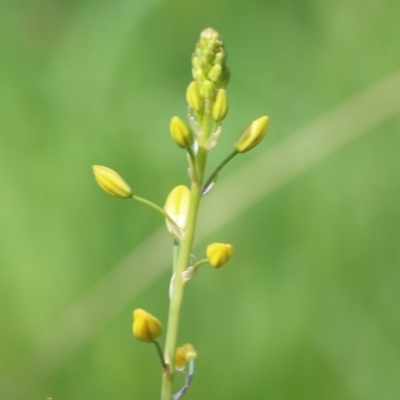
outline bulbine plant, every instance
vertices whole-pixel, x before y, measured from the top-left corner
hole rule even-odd
[[[250,123],[233,145],[233,151],[217,166],[208,179],[204,179],[207,155],[218,143],[222,133],[222,122],[228,113],[228,100],[226,88],[229,81],[230,73],[226,63],[226,53],[222,38],[216,30],[209,28],[202,31],[192,57],[192,69],[193,81],[187,86],[186,97],[188,105],[188,124],[176,116],[172,117],[169,128],[172,138],[179,147],[185,151],[187,157],[190,186],[180,185],[172,189],[167,198],[163,208],[133,193],[130,187],[118,173],[104,166],[94,165],[93,169],[96,181],[103,190],[109,194],[122,199],[132,199],[151,207],[165,218],[167,228],[173,239],[172,275],[169,290],[169,309],[165,343],[163,351],[158,341],[162,334],[162,326],[158,319],[143,309],[133,310],[133,335],[141,342],[154,344],[162,364],[162,381],[161,400],[178,400],[183,397],[192,381],[194,372],[194,365],[197,354],[192,344],[177,345],[177,338],[182,300],[186,282],[193,278],[201,265],[208,264],[215,268],[220,268],[229,260],[233,253],[233,247],[226,243],[211,243],[206,249],[206,255],[204,259],[197,260],[192,251],[197,218],[201,198],[212,189],[222,168],[236,155],[247,152],[257,145],[266,134],[269,120],[267,116],[263,116]],[[178,372],[183,373],[185,378],[183,386],[174,394],[172,386],[174,375]]]

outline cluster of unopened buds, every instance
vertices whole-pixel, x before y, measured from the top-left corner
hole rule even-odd
[[[190,188],[184,185],[176,186],[168,195],[163,208],[148,200],[133,194],[131,188],[117,172],[104,166],[94,165],[93,169],[96,181],[103,190],[109,194],[122,199],[133,199],[153,208],[165,218],[168,231],[173,237],[174,256],[172,262],[172,276],[169,291],[170,302],[166,342],[164,352],[157,341],[163,332],[159,319],[142,309],[136,309],[133,313],[133,335],[142,342],[155,344],[163,369],[162,400],[178,400],[184,395],[192,380],[194,371],[194,361],[198,355],[191,343],[176,347],[180,307],[185,283],[194,277],[199,267],[204,264],[208,264],[215,268],[220,268],[229,260],[233,253],[233,247],[226,243],[211,243],[206,249],[206,257],[197,262],[192,253],[192,248],[197,215],[200,199],[212,189],[222,168],[237,154],[244,153],[255,147],[265,136],[268,126],[268,116],[263,116],[250,123],[234,143],[232,152],[216,167],[206,181],[204,177],[207,155],[210,150],[218,144],[222,130],[222,122],[228,113],[228,100],[226,88],[230,74],[226,64],[226,54],[221,36],[214,29],[208,28],[202,32],[192,57],[192,68],[193,80],[187,88],[186,97],[188,105],[188,124],[176,116],[172,117],[170,124],[170,131],[172,138],[178,146],[186,151],[188,163],[188,173],[191,183]],[[185,382],[181,389],[172,396],[172,380],[174,371],[184,372]]]

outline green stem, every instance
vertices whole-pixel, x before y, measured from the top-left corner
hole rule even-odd
[[[207,193],[207,189],[216,179],[219,173],[224,166],[237,154],[238,154],[237,150],[235,150],[227,156],[217,167],[204,185],[202,189],[202,194]]]
[[[179,252],[179,242],[177,238],[175,237],[174,236],[173,247],[173,273],[175,273],[175,268],[177,263],[177,259]]]
[[[202,265],[207,263],[210,261],[207,259],[204,259],[200,260],[193,265],[194,270],[195,269],[197,269]]]
[[[158,356],[159,356],[162,366],[163,370],[167,369],[166,368],[166,365],[162,352],[161,348],[158,342],[156,341],[153,342],[156,348]]]
[[[195,155],[192,148],[190,146],[187,150],[189,155],[189,168],[193,170],[192,171],[193,176],[191,176],[192,180],[194,181],[198,181],[198,175],[196,167],[196,160]]]
[[[200,200],[201,198],[201,188],[206,162],[207,151],[204,144],[208,137],[210,132],[210,115],[204,115],[202,122],[202,129],[203,133],[199,139],[199,148],[196,157],[196,168],[198,176],[198,180],[192,182],[190,193],[190,201],[184,235],[180,242],[179,248],[179,252],[174,270],[174,274],[173,287],[170,301],[164,358],[168,367],[164,371],[162,381],[161,400],[172,400],[172,387],[175,353],[179,323],[180,311],[183,297],[185,281],[182,276],[183,271],[188,267],[190,260]]]
[[[169,221],[174,228],[175,233],[181,238],[183,235],[183,233],[181,229],[171,217],[163,208],[152,202],[148,200],[132,194],[131,198],[141,203],[146,205],[155,210],[158,212]]]

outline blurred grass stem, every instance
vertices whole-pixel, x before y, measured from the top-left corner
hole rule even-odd
[[[221,181],[210,202],[204,204],[202,221],[196,239],[199,243],[239,216],[262,199],[268,197],[324,159],[386,121],[400,113],[400,70],[397,70],[330,109],[298,130],[290,134],[275,145],[263,151],[253,160],[248,162]],[[128,304],[164,274],[168,266],[168,260],[171,250],[169,243],[165,239],[165,225],[155,231],[120,262],[90,288],[55,321],[43,331],[31,348],[18,364],[4,371],[0,379],[0,398],[27,398],[40,384],[58,371],[91,339]],[[256,174],[269,179],[262,185],[248,177]],[[214,213],[215,205],[229,202],[224,213]],[[236,192],[235,202],[230,202],[231,193],[239,186],[243,189]],[[145,276],[141,268],[144,264],[151,266]]]

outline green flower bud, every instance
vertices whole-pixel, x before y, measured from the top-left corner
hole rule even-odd
[[[199,85],[201,97],[209,99],[213,97],[208,93],[202,91],[201,87],[205,77],[209,80],[215,83],[216,86],[214,90],[223,87],[225,87],[228,81],[227,76],[230,74],[227,72],[226,59],[226,55],[222,38],[217,31],[211,28],[207,28],[201,32],[200,38],[196,46],[195,51],[192,57],[192,73],[195,80]]]
[[[92,168],[97,182],[102,189],[109,194],[119,198],[126,199],[132,197],[132,191],[128,184],[126,183],[120,175],[111,169],[104,166],[94,165]]]
[[[201,96],[200,95],[197,85],[195,81],[192,81],[189,85],[187,89],[186,96],[187,101],[192,110],[197,111],[201,111],[203,107],[203,100]]]
[[[201,32],[199,41],[196,49],[200,52],[207,53],[207,51],[211,53],[216,53],[223,45],[222,37],[220,35],[215,29],[211,28],[206,28]]]
[[[227,94],[225,89],[219,89],[217,93],[215,101],[212,108],[212,116],[215,121],[221,121],[226,117],[228,110],[228,103]]]
[[[220,243],[213,243],[208,246],[206,250],[208,261],[213,267],[218,268],[224,265],[229,259],[233,253],[233,248],[230,244]]]
[[[170,129],[171,135],[174,140],[180,147],[184,149],[188,149],[193,143],[193,138],[191,132],[189,128],[180,118],[175,116],[171,120],[170,125]]]
[[[215,92],[215,84],[209,80],[205,80],[200,86],[200,92],[201,96],[205,99],[211,100],[214,96]]]
[[[197,72],[197,70],[201,70],[202,66],[201,65],[201,61],[199,57],[198,57],[195,52],[192,57],[192,66]]]
[[[132,331],[134,336],[139,340],[147,343],[151,343],[157,340],[161,335],[162,331],[162,327],[160,321],[155,317],[149,313],[142,309],[135,309],[133,312],[133,320]]]
[[[222,75],[222,70],[223,72],[221,65],[215,63],[208,73],[208,78],[213,82],[217,84],[218,84],[220,79]]]
[[[197,83],[198,87],[199,88],[203,82],[204,82],[208,79],[207,78],[201,70],[194,71],[196,70],[192,69],[192,73],[196,83]]]
[[[215,54],[214,63],[215,64],[224,65],[226,56],[225,53],[226,52],[219,52]]]
[[[264,116],[252,122],[248,128],[244,131],[234,145],[235,149],[240,153],[246,152],[250,150],[254,147],[262,140],[266,133],[268,128],[269,120],[269,116]]]
[[[164,209],[167,213],[175,222],[179,228],[184,229],[186,224],[187,215],[189,207],[190,196],[190,192],[188,188],[183,185],[179,185],[172,190],[168,196],[165,204]],[[166,220],[167,227],[169,231],[172,235],[176,235],[176,230],[168,220]]]

